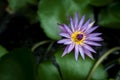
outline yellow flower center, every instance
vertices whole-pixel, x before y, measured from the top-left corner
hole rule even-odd
[[[81,32],[79,31],[75,31],[71,36],[71,40],[76,44],[82,44],[83,43],[85,39],[85,35]]]

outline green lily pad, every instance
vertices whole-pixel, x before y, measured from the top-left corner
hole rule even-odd
[[[0,58],[4,55],[8,53],[8,52],[4,47],[0,45]]]
[[[108,7],[109,8],[104,9],[100,12],[98,24],[101,26],[111,28],[119,28],[120,30],[120,25],[119,27],[120,23],[120,13],[119,15],[120,11],[120,3],[114,3],[112,4]]]
[[[61,57],[61,53],[63,52],[59,51],[56,53],[56,59],[60,67],[62,73],[63,79],[64,80],[85,80],[91,68],[95,62],[95,60],[90,60],[92,59],[87,58],[84,60],[80,59],[82,58],[80,56],[77,62],[74,57],[74,53],[71,53],[63,57]],[[92,76],[92,79],[90,80],[107,80],[107,74],[104,70],[102,65],[100,65],[96,70]]]
[[[120,76],[120,70],[119,70],[116,76],[115,80],[120,80],[119,74]]]
[[[20,15],[22,15],[27,18],[30,22],[31,24],[34,23],[38,22],[37,15],[37,10],[36,10],[30,7],[32,7],[36,5],[37,4],[37,0],[8,0],[8,5],[9,3],[8,8],[9,9],[8,12],[11,13],[16,13]]]
[[[27,6],[29,5],[27,4],[35,4],[36,2],[36,0],[8,0],[9,6],[10,9],[14,12],[19,11],[17,10],[23,9]]]
[[[81,16],[86,15],[87,19],[88,17],[91,18],[89,17],[93,18],[93,13],[92,9],[89,5],[89,1],[87,0],[50,0],[52,1],[44,0],[40,0],[39,6],[38,9],[38,17],[40,21],[41,25],[42,28],[48,37],[55,40],[61,39],[60,38],[59,34],[60,30],[58,26],[58,23],[68,23],[69,18],[72,14],[72,16],[75,15],[76,12],[78,12],[80,17],[83,17]]]
[[[29,49],[23,48],[19,48],[14,50],[8,54],[4,55],[0,60],[0,80],[35,80],[35,74],[36,76],[35,72],[35,68],[36,70],[35,65],[36,67],[34,57]]]
[[[113,0],[88,0],[91,2],[89,3],[95,6],[101,6],[110,5],[108,4],[112,3]]]
[[[56,68],[52,63],[53,62],[47,61],[45,62],[43,62],[39,64],[38,71],[39,80],[61,80],[60,76]]]

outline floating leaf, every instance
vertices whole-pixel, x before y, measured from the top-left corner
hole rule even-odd
[[[35,4],[36,2],[36,0],[8,0],[9,6],[9,7],[13,12],[17,11],[21,9],[23,9],[27,6],[29,5],[27,4]]]
[[[56,68],[52,63],[53,62],[47,61],[49,62],[45,61],[47,62],[43,62],[39,64],[38,71],[39,80],[61,80],[60,77],[60,76]]]
[[[35,74],[36,76],[35,71],[35,64],[33,55],[32,55],[30,50],[25,48],[19,48],[21,49],[16,49],[11,52],[10,53],[3,56],[0,60],[0,80],[35,80]]]
[[[90,4],[94,5],[95,6],[104,6],[109,4],[112,3],[113,0],[90,0]]]
[[[120,28],[119,24],[120,26],[120,13],[119,15],[120,11],[120,3],[114,3],[110,5],[107,9],[103,9],[100,13],[99,18],[99,23],[98,21],[99,25],[106,27],[113,28]]]
[[[61,53],[63,52],[59,51],[56,53],[56,59],[60,67],[62,73],[63,79],[64,80],[85,80],[91,68],[95,61],[96,60],[92,60],[88,58],[87,58],[84,60],[81,59],[83,58],[79,58],[79,59],[77,62],[74,58],[74,54],[72,53],[70,53],[70,54],[63,57],[61,57]],[[102,65],[100,65],[96,70],[93,75],[91,80],[106,80],[107,74],[104,70]]]
[[[88,5],[89,1],[87,0],[50,0],[52,1],[46,0],[41,0],[39,4],[38,11],[38,16],[41,23],[41,26],[48,37],[52,39],[56,40],[60,38],[59,35],[58,36],[60,30],[58,26],[58,23],[68,23],[68,21],[67,20],[69,20],[69,16],[73,15],[77,12],[78,12],[80,17],[83,17],[81,16],[86,15],[88,19],[88,16],[92,18],[93,18],[93,15],[92,8]],[[67,19],[66,18],[67,16]]]
[[[31,22],[29,23],[34,23],[38,21],[37,16],[37,9],[32,8],[36,6],[35,5],[37,2],[37,0],[8,0],[9,5],[7,9],[8,13],[15,13],[16,12],[18,14],[25,16],[27,18],[29,18],[27,19]]]
[[[120,70],[119,70],[116,76],[115,80],[120,80]]]
[[[4,47],[0,45],[0,58],[7,53],[9,52],[4,48]]]

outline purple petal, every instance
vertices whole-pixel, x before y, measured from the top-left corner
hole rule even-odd
[[[69,44],[65,49],[62,55],[62,57],[67,54],[69,46]]]
[[[103,33],[93,33],[88,35],[89,37],[93,37],[101,35]]]
[[[82,27],[82,32],[85,31],[90,23],[90,18]]]
[[[66,33],[60,33],[61,36],[68,38],[70,38],[70,35]]]
[[[70,41],[64,42],[64,45],[72,44],[73,43],[70,39]]]
[[[75,28],[77,28],[78,24],[78,13],[76,13],[75,18],[74,22],[75,20],[74,24],[75,22]]]
[[[74,31],[74,26],[73,21],[71,16],[70,18],[70,24],[72,31],[73,33]]]
[[[68,49],[67,51],[68,51],[69,54],[73,49],[74,47],[74,44],[71,44]]]
[[[98,28],[98,26],[96,26],[89,29],[90,30],[84,31],[88,34],[89,34]]]
[[[100,37],[87,37],[87,40],[96,41],[102,41],[104,40]]]
[[[95,53],[97,52],[92,48],[86,44],[84,44],[83,47],[88,50]]]
[[[70,39],[62,39],[60,40],[56,43],[61,43],[59,44],[71,41]]]
[[[94,21],[90,23],[87,27],[88,29],[92,27],[95,22]]]
[[[84,52],[83,48],[80,46],[79,47],[79,51],[82,58],[85,59]]]
[[[78,30],[80,30],[84,22],[85,18],[85,16],[82,16],[82,18],[79,23],[78,28],[79,26]]]
[[[70,29],[71,28],[67,28],[69,27],[65,24],[64,23],[64,27],[69,34],[73,34],[72,33]]]
[[[95,42],[89,41],[84,41],[85,43],[93,46],[101,46],[101,44]]]
[[[65,33],[66,31],[66,29],[62,26],[64,25],[59,25],[59,28],[62,30],[60,31]]]
[[[92,22],[89,24],[88,25],[85,31],[89,30],[92,26],[93,26],[94,22]]]
[[[75,45],[75,59],[77,62],[78,58],[79,50],[78,45]]]
[[[85,49],[85,54],[91,58],[92,60],[93,58],[93,57],[90,51],[86,50]]]

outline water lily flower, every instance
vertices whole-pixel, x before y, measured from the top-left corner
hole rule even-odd
[[[70,53],[73,49],[75,53],[75,59],[77,62],[79,53],[83,59],[85,59],[85,55],[86,55],[93,59],[93,57],[91,53],[96,53],[96,51],[91,47],[94,46],[100,46],[102,45],[98,42],[104,40],[100,37],[101,33],[95,32],[94,31],[99,27],[97,26],[93,26],[94,22],[90,22],[92,21],[89,19],[85,22],[84,23],[85,19],[85,16],[82,16],[81,20],[79,20],[79,17],[77,12],[73,21],[72,17],[70,17],[70,24],[69,26],[65,24],[60,24],[59,26],[61,30],[60,34],[59,35],[63,37],[62,39],[57,42],[57,43],[66,45],[66,47],[62,55],[63,56]]]

